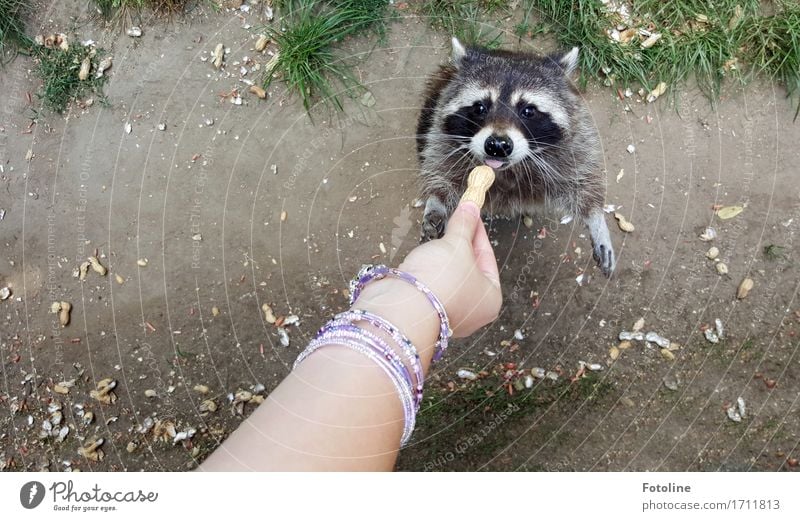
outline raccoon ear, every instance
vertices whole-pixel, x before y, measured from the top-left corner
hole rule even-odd
[[[577,68],[579,55],[579,47],[574,47],[568,52],[561,57],[558,61],[562,68],[563,72],[565,76],[569,76],[573,74]]]
[[[459,67],[463,59],[466,55],[466,50],[462,43],[456,37],[452,37],[452,41],[451,62],[455,67]]]

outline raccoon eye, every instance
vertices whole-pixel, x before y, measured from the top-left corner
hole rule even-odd
[[[476,115],[482,115],[486,113],[488,109],[484,103],[480,101],[476,101],[472,106],[473,110]]]
[[[528,105],[522,109],[521,113],[522,117],[527,118],[531,118],[535,116],[537,112],[536,108],[532,105]]]

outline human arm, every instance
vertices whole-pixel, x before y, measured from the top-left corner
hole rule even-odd
[[[392,383],[378,366],[363,355],[344,346],[331,345],[316,351],[286,377],[255,412],[203,464],[200,470],[392,470],[397,455],[404,421],[403,408]],[[467,336],[496,318],[500,308],[501,294],[496,262],[477,208],[473,203],[459,205],[448,224],[447,232],[442,239],[426,243],[412,250],[400,266],[427,286],[444,304],[455,336]],[[379,315],[398,327],[416,346],[424,373],[428,372],[439,330],[439,317],[426,297],[412,285],[397,279],[387,278],[366,285],[354,307]]]

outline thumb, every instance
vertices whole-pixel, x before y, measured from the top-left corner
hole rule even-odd
[[[471,244],[478,224],[481,222],[480,215],[480,209],[472,201],[466,201],[459,204],[451,216],[448,222],[444,238],[449,239],[464,240]]]

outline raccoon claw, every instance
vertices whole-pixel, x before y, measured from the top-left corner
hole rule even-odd
[[[422,243],[441,238],[444,234],[446,224],[449,213],[446,206],[442,202],[438,196],[431,196],[427,199],[424,213],[420,241]]]
[[[602,272],[606,277],[610,277],[615,267],[615,257],[613,247],[609,244],[593,244],[593,258],[597,263]]]
[[[423,219],[422,230],[420,241],[422,243],[441,238],[444,234],[445,224],[445,220],[443,216],[437,213],[430,212],[426,214]]]

